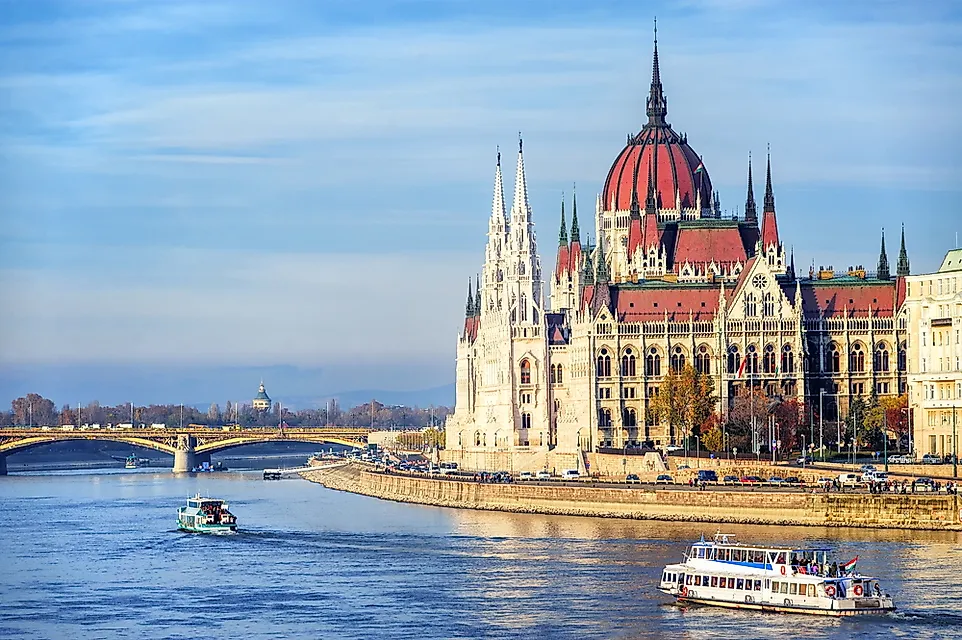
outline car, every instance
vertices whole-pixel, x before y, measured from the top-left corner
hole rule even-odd
[[[860,471],[864,473],[876,471],[876,467],[874,465],[870,464],[865,464],[860,467]]]
[[[784,479],[784,483],[788,485],[799,485],[803,484],[801,480],[797,477],[793,476],[789,476]]]
[[[756,484],[760,484],[764,481],[760,477],[752,475],[753,476],[742,476],[739,481],[742,484],[746,484],[751,485]]]
[[[728,475],[729,476],[724,476],[723,480],[723,484],[728,485],[734,485],[739,484],[740,480],[738,476]]]
[[[547,471],[538,471],[536,475],[536,479],[539,480],[550,480],[551,478],[551,474]]]
[[[636,474],[628,474],[626,477],[626,484],[640,484],[640,477]]]
[[[942,464],[942,460],[941,457],[935,454],[923,454],[921,461],[922,464]]]
[[[535,477],[533,473],[529,471],[522,471],[519,475],[519,480],[522,481],[532,480]]]
[[[686,464],[682,464],[677,467],[677,470],[690,470],[691,468],[690,466]]]
[[[901,454],[895,454],[897,455],[892,455],[888,457],[888,464],[909,464],[909,457]]]
[[[930,478],[926,477],[921,477],[914,480],[912,484],[912,488],[914,492],[935,491],[934,481]]]
[[[673,452],[682,451],[683,447],[679,445],[678,445],[670,444],[672,445],[667,445],[664,447],[664,451],[667,452]]]
[[[567,469],[562,472],[562,476],[561,476],[563,480],[578,480],[581,476],[579,469]]]
[[[698,470],[696,480],[700,483],[711,483],[718,484],[718,478],[717,473],[713,470]]]
[[[841,486],[846,487],[855,487],[862,483],[861,477],[854,473],[841,473],[838,477],[838,481]]]
[[[781,477],[777,476],[771,476],[768,481],[769,484],[774,486],[777,485],[781,485],[785,484],[785,480]]]
[[[656,480],[656,484],[674,484],[674,480],[672,476],[667,474],[662,474],[657,476]]]
[[[811,464],[812,462],[812,457],[810,456],[804,455],[806,456],[801,456],[796,460],[796,464],[799,465]]]

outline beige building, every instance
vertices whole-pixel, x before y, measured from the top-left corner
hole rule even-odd
[[[944,456],[958,452],[958,435],[962,430],[962,248],[948,251],[938,272],[907,277],[906,310],[910,329],[908,343],[909,365],[909,404],[912,411],[915,449],[918,454],[933,454]],[[953,425],[957,434],[953,446]]]
[[[266,392],[264,384],[262,380],[258,389],[258,393],[252,401],[252,408],[256,411],[269,411],[272,405],[272,401]]]
[[[906,325],[901,312],[909,266],[903,231],[896,272],[891,274],[883,236],[875,272],[857,265],[839,270],[827,266],[796,273],[794,259],[779,233],[770,158],[767,163],[762,207],[757,207],[749,158],[744,215],[723,215],[706,167],[687,139],[669,125],[656,48],[646,113],[648,121],[617,155],[586,222],[597,242],[582,236],[576,200],[567,226],[563,205],[554,268],[543,272],[528,197],[523,154],[519,147],[512,208],[507,211],[499,154],[483,265],[475,290],[469,287],[464,326],[457,343],[456,409],[446,422],[446,449],[477,460],[488,453],[578,452],[678,444],[688,435],[654,419],[648,406],[669,370],[681,371],[687,363],[712,379],[722,416],[736,397],[754,387],[771,396],[823,407],[827,422],[846,416],[853,398],[904,394]],[[835,440],[835,429],[825,429],[825,444]],[[809,224],[832,225],[813,216]],[[542,295],[547,284],[551,305]]]

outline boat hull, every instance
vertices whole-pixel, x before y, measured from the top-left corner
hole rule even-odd
[[[191,525],[178,521],[178,530],[185,532],[194,533],[222,534],[235,532],[237,528],[236,525],[224,525],[220,524],[208,525]]]
[[[829,609],[811,606],[804,606],[769,603],[728,601],[685,596],[668,593],[674,597],[679,604],[695,604],[699,605],[770,612],[815,615],[834,617],[848,617],[864,615],[879,615],[894,611],[896,605],[886,606],[879,602],[879,606],[856,606],[852,608]],[[865,600],[874,601],[879,600],[874,598]]]

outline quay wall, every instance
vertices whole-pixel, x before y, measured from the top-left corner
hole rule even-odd
[[[961,500],[955,495],[888,495],[754,491],[697,491],[673,489],[596,487],[580,483],[534,484],[492,484],[381,473],[365,465],[353,464],[337,468],[303,472],[305,478],[330,488],[388,500],[448,507],[512,512],[654,520],[747,524],[804,525],[932,530],[962,530]]]

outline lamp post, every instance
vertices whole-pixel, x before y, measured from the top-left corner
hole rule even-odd
[[[696,441],[696,458],[698,466],[697,468],[700,469],[700,440],[699,436],[694,436]]]
[[[803,469],[805,468],[806,458],[805,437],[804,433],[800,434],[802,443],[801,444],[801,451],[802,465]]]
[[[820,430],[820,436],[819,441],[821,456],[821,461],[824,462],[824,451],[823,428],[823,398],[825,394],[825,390],[820,388],[819,397],[820,422],[819,426]]]
[[[957,425],[956,418],[956,407],[952,407],[953,415],[952,423],[953,429],[952,435],[953,455],[953,477],[958,478],[958,454],[957,449],[956,426]]]
[[[912,432],[911,428],[912,424],[912,417],[911,408],[907,407],[904,407],[899,410],[906,413],[906,417],[908,429],[908,436],[909,454],[914,457],[914,441],[912,436]]]

